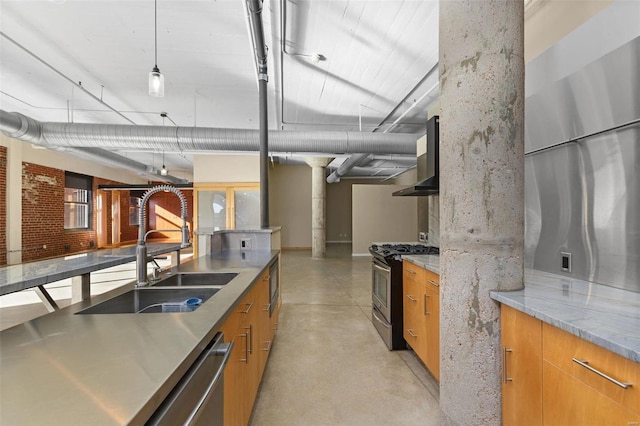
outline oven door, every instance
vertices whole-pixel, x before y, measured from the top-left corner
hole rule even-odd
[[[391,268],[387,265],[374,258],[372,264],[372,302],[374,306],[379,311],[390,324],[391,316],[390,308],[391,286]]]

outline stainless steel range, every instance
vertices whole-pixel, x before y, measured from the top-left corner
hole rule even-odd
[[[372,256],[372,322],[390,350],[407,348],[403,336],[403,322],[402,255],[415,254],[439,254],[439,248],[420,244],[384,244],[378,245],[374,244],[368,249]]]

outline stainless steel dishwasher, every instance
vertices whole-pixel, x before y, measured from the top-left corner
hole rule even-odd
[[[233,343],[223,343],[223,333],[217,333],[211,342],[205,349],[147,423],[147,425],[203,425],[222,426],[224,417],[224,388],[223,384],[224,368],[232,351]]]

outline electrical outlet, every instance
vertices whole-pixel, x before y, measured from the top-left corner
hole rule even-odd
[[[567,272],[571,272],[571,253],[565,252],[561,252],[561,256],[562,262],[561,267],[562,271]]]
[[[248,238],[244,238],[240,240],[240,245],[242,249],[250,249],[251,247],[251,240]]]
[[[47,245],[45,244],[41,247],[44,249],[48,248],[47,247]]]

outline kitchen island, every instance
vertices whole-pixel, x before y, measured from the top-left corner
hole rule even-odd
[[[143,424],[155,411],[231,314],[244,295],[248,293],[279,254],[278,250],[248,251],[227,250],[191,260],[169,270],[165,274],[192,272],[231,272],[239,274],[195,311],[178,313],[116,314],[75,315],[80,311],[130,290],[134,283],[0,332],[0,387],[1,393],[0,424],[40,425],[53,423],[71,425]]]

